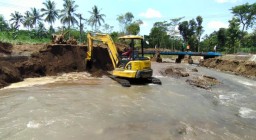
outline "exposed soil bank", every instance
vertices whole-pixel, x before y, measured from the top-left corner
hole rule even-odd
[[[2,51],[0,52],[8,55],[0,59],[0,88],[1,88],[15,82],[21,81],[25,78],[33,77],[37,77],[51,75],[57,75],[58,73],[80,71],[85,71],[85,60],[86,50],[87,50],[85,46],[69,45],[46,45],[38,48],[34,48],[35,51],[29,56],[23,56],[9,55]],[[11,47],[8,48],[3,45],[1,48],[7,49],[10,52],[12,52]],[[17,51],[16,51],[11,54],[17,54]]]
[[[243,61],[235,60],[230,60],[219,58],[211,58],[213,59],[208,59],[200,62],[200,66],[202,66],[210,68],[218,69],[218,70],[231,72],[237,75],[240,75],[251,78],[255,78],[256,76],[256,62],[251,61],[247,61],[241,60]]]

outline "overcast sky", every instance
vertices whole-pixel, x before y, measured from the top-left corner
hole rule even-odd
[[[134,14],[135,19],[141,19],[144,23],[141,27],[140,35],[149,34],[150,30],[155,22],[162,21],[170,21],[170,19],[181,17],[185,17],[184,20],[189,20],[195,18],[199,15],[203,17],[203,25],[205,32],[205,34],[209,34],[218,29],[222,27],[228,27],[228,20],[232,19],[232,15],[230,9],[235,6],[246,3],[247,2],[251,4],[256,0],[75,0],[75,3],[79,6],[76,13],[81,13],[85,19],[90,17],[89,12],[95,4],[100,10],[101,8],[101,13],[106,15],[105,19],[105,23],[114,26],[114,31],[119,31],[119,25],[116,19],[118,15],[125,14],[126,12],[130,12]],[[10,14],[14,12],[14,11],[18,11],[23,14],[28,10],[33,7],[40,9],[44,6],[42,3],[46,0],[0,0],[0,14],[4,16],[6,20],[10,20]],[[62,9],[63,5],[63,0],[54,0],[57,5],[57,8]],[[59,26],[59,23],[56,23],[56,26]]]

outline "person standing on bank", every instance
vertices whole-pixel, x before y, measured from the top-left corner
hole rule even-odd
[[[190,49],[190,45],[188,44],[186,49],[187,53]]]

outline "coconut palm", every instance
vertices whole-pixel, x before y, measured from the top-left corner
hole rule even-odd
[[[78,5],[75,4],[75,1],[71,0],[64,0],[63,9],[61,11],[60,17],[61,23],[69,25],[68,26],[69,31],[70,29],[71,24],[73,26],[74,24],[78,24],[78,22],[75,17],[76,17],[76,13],[75,12],[77,7],[78,9]]]
[[[104,24],[104,19],[102,18],[106,16],[104,14],[100,14],[100,11],[96,5],[95,4],[92,8],[92,11],[88,11],[91,15],[90,20],[89,18],[89,23],[92,27],[93,29],[93,26],[95,31],[97,28],[97,23],[100,27],[101,25],[101,20]]]
[[[11,17],[10,21],[12,22],[11,25],[16,28],[18,28],[19,24],[22,23],[23,19],[23,17],[19,12],[15,11],[14,13],[11,13]]]
[[[48,0],[42,4],[46,7],[44,8],[43,9],[42,7],[41,12],[43,12],[42,16],[45,16],[44,22],[45,21],[51,24],[52,27],[52,25],[59,16],[58,15],[58,11],[60,11],[56,9],[56,5],[54,1]]]
[[[23,21],[23,26],[28,28],[28,30],[33,27],[32,21],[30,15],[32,14],[28,11],[26,11],[25,14]]]
[[[31,11],[30,16],[32,21],[32,25],[35,25],[35,29],[36,27],[36,26],[38,23],[39,22],[43,19],[41,19],[42,15],[41,17],[40,12],[39,10],[35,8],[31,8]]]

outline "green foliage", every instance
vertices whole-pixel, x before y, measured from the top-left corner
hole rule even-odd
[[[122,32],[126,33],[127,26],[129,26],[132,22],[134,17],[132,13],[131,12],[127,12],[127,13],[120,15],[117,17],[117,21],[118,21],[120,25],[121,31]]]
[[[118,38],[119,34],[118,32],[112,32],[110,35],[114,42],[118,42]]]
[[[4,31],[8,30],[9,27],[8,24],[2,15],[0,15],[0,31]]]
[[[170,37],[171,36],[167,35],[167,32],[169,24],[165,21],[163,22],[156,22],[151,30],[150,34],[149,35],[149,46],[152,48],[156,48],[154,47],[161,48],[167,48],[171,46],[170,43],[169,39]]]
[[[217,38],[217,32],[214,32],[208,36],[207,34],[204,38],[203,36],[203,40],[200,44],[202,53],[203,52],[215,51],[213,49],[216,44],[218,44],[218,38],[217,40],[218,36]]]
[[[233,19],[229,21],[229,28],[227,30],[228,42],[227,42],[228,47],[226,51],[228,52],[226,53],[231,53],[231,52],[235,53],[238,51],[235,49],[239,47],[237,46],[239,42],[238,41],[240,40],[238,40],[241,35],[240,27],[239,24],[239,20],[235,18],[233,18]]]
[[[130,34],[137,35],[140,31],[140,25],[143,24],[143,21],[139,19],[135,21],[133,21],[134,17],[132,13],[130,12],[125,13],[124,15],[120,15],[117,17],[117,21],[118,21],[120,25],[121,33],[126,34]]]
[[[5,42],[11,43],[14,44],[35,44],[50,43],[50,37],[48,36],[45,38],[40,39],[36,38],[31,38],[32,31],[22,30],[18,30],[20,31],[16,32],[17,35],[15,39],[13,39],[12,35],[13,34],[9,31],[0,32],[0,41]]]
[[[250,4],[246,3],[246,4],[239,5],[232,8],[231,10],[234,15],[237,19],[239,19],[240,24],[242,24],[242,33],[244,30],[248,30],[248,28],[253,26],[254,22],[253,21],[255,20],[256,16],[256,3],[252,4]]]
[[[137,35],[140,31],[140,27],[139,24],[135,23],[130,24],[128,27],[127,25],[126,31],[127,29],[127,34]]]
[[[228,40],[226,39],[228,39],[227,36],[227,29],[223,28],[220,28],[218,32],[217,33],[217,39],[218,43],[216,44],[218,47],[219,51],[224,51],[225,46]]]

